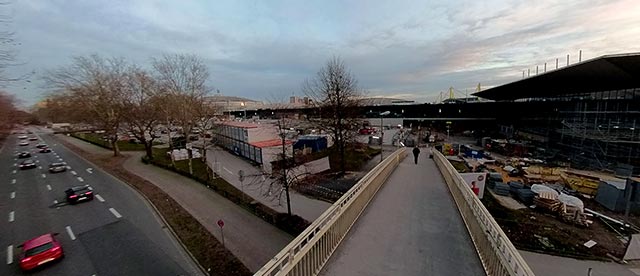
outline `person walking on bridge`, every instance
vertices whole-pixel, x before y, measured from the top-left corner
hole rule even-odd
[[[415,164],[418,164],[418,159],[420,152],[420,150],[417,145],[416,145],[413,150],[414,160]]]

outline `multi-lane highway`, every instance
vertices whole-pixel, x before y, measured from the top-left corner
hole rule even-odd
[[[0,150],[0,252],[3,257],[0,266],[0,275],[24,275],[18,266],[20,249],[16,246],[29,239],[47,233],[60,233],[57,237],[63,247],[66,257],[60,261],[35,272],[38,275],[202,275],[200,271],[165,227],[144,199],[124,183],[96,168],[58,143],[53,135],[37,131],[30,135],[38,137],[39,141],[29,141],[29,146],[18,146],[18,135],[11,135]],[[68,187],[89,184],[93,189],[95,200],[74,205],[66,205],[64,191]],[[17,159],[17,152],[30,151],[37,165],[35,169],[20,170],[18,166],[23,159]],[[54,162],[67,162],[67,172],[52,174],[48,172],[48,165]],[[44,142],[52,149],[52,153],[39,153],[35,146],[38,142]]]

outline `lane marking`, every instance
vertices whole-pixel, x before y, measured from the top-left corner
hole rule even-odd
[[[91,174],[92,174],[93,170],[92,172],[92,168],[87,168],[86,171]]]
[[[52,201],[55,203],[53,204],[58,204],[58,201],[56,200]]]
[[[63,161],[63,159],[61,158],[57,158],[60,160],[58,161]]]
[[[16,179],[12,179],[12,184],[15,184],[16,183]]]
[[[8,220],[9,222],[13,222],[15,219],[15,212],[13,211],[12,210],[9,214],[9,218]]]
[[[37,163],[39,163],[39,160],[34,161]]]
[[[46,178],[46,175],[44,174],[42,174],[42,178]]]
[[[74,171],[71,171],[71,174],[75,176],[76,175],[78,174]]]
[[[9,265],[13,263],[13,245],[9,245],[7,248],[7,264]]]
[[[93,188],[90,186],[86,187],[89,189],[87,190],[93,191]]]
[[[15,170],[13,170],[12,173],[14,174],[18,171]]]
[[[78,181],[83,182],[84,182],[83,178],[81,177],[77,177]]]
[[[101,202],[105,202],[105,200],[98,194],[96,194],[95,197]]]
[[[223,169],[230,174],[233,175],[233,172],[228,169],[227,168],[223,166]]]
[[[109,208],[109,211],[117,218],[121,218],[122,216],[113,208]]]
[[[42,169],[42,166],[37,167],[40,169]]]
[[[14,167],[17,166],[17,163],[14,163],[13,165]]]
[[[50,185],[48,183],[46,186],[49,191],[53,190],[52,189]]]
[[[76,238],[70,226],[67,226],[65,227],[67,232],[71,239],[71,240],[75,240]]]
[[[10,198],[13,199],[15,198],[15,191],[13,191],[12,193],[11,191]]]

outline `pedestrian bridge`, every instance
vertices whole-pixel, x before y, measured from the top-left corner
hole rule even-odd
[[[413,158],[405,158],[410,151],[403,148],[395,152],[367,174],[351,189],[261,269],[254,275],[484,275],[534,275],[528,266],[495,221],[448,161],[436,151],[432,160],[422,155],[418,165],[413,163]]]

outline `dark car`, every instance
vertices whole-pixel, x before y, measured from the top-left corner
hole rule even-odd
[[[67,170],[67,166],[66,163],[61,162],[57,162],[55,163],[51,163],[49,166],[49,172],[52,173],[64,172]]]
[[[51,151],[52,150],[46,147],[44,148],[42,148],[38,151],[41,153],[50,153]]]
[[[42,143],[38,144],[37,143],[36,148],[40,148],[38,149],[49,147],[45,144]]]
[[[31,141],[36,141],[39,139],[36,137],[29,137],[28,140]]]
[[[20,152],[18,155],[18,158],[27,158],[31,157],[31,154],[29,152],[25,151],[22,151],[24,152]]]
[[[22,270],[27,271],[44,265],[54,261],[62,259],[65,256],[61,245],[54,237],[58,233],[49,233],[29,240],[18,246],[21,247],[23,252],[20,255],[20,263],[19,265]]]
[[[22,161],[19,166],[20,169],[23,170],[27,169],[36,168],[37,167],[36,163],[32,160],[31,159],[27,159],[27,160]]]
[[[65,190],[66,195],[66,199],[70,204],[74,204],[79,202],[82,201],[88,201],[93,199],[94,197],[92,189],[89,185],[86,185],[82,186],[76,186]]]

